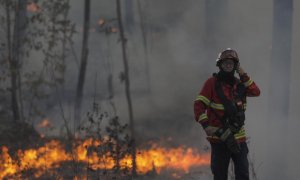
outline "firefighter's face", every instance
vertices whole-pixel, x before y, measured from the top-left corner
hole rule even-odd
[[[223,71],[228,72],[232,72],[234,69],[234,61],[231,59],[227,59],[223,60],[223,62],[221,63],[221,67]]]

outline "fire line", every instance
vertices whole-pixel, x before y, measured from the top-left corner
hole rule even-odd
[[[80,163],[88,164],[90,168],[94,170],[101,169],[107,169],[105,170],[113,169],[115,165],[115,161],[109,152],[100,156],[95,152],[88,152],[88,147],[98,147],[102,144],[99,141],[91,139],[87,139],[73,149],[73,152],[67,152],[61,142],[57,140],[53,140],[38,148],[25,150],[18,150],[16,157],[10,157],[9,150],[6,146],[1,147],[0,160],[0,179],[10,176],[17,175],[28,170],[34,169],[34,176],[37,178],[41,176],[48,171],[60,167],[62,163],[69,162],[74,160],[74,153]],[[196,149],[185,147],[167,148],[154,145],[150,148],[137,150],[137,171],[140,175],[152,171],[154,167],[156,171],[159,175],[164,170],[171,169],[181,171],[188,173],[191,167],[208,166],[210,162],[209,153],[201,153]],[[119,163],[121,169],[127,168],[131,169],[131,158],[129,154],[122,158]]]

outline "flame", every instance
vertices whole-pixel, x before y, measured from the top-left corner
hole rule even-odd
[[[71,161],[75,159],[82,163],[88,164],[89,168],[96,170],[99,169],[111,169],[115,166],[115,162],[110,153],[100,155],[96,152],[88,152],[89,147],[100,147],[102,142],[92,139],[88,139],[74,146],[72,152],[67,152],[61,142],[57,140],[52,140],[41,147],[24,150],[18,150],[15,159],[10,156],[8,148],[4,146],[1,148],[0,159],[0,179],[2,179],[9,176],[20,177],[22,172],[30,170],[33,170],[35,178],[42,176],[46,172],[60,167],[62,163]],[[208,153],[202,154],[196,149],[183,147],[171,148],[160,147],[154,144],[150,149],[145,149],[137,150],[136,158],[137,168],[137,172],[140,174],[144,174],[152,171],[155,169],[156,173],[160,174],[163,170],[172,169],[178,171],[182,171],[187,174],[192,167],[205,166],[209,165],[210,158]],[[122,159],[120,161],[120,165],[121,169],[132,167],[131,159],[131,155],[127,155]],[[172,177],[180,177],[176,172]],[[83,178],[75,176],[74,179],[81,179]]]
[[[197,153],[197,151],[191,148],[185,148],[181,147],[169,149],[161,147],[158,147],[153,149],[147,150],[142,150],[137,156],[137,160],[138,172],[143,173],[145,173],[151,170],[153,166],[155,167],[158,173],[160,173],[162,169],[169,169],[182,170],[186,173],[188,173],[190,168],[195,166],[199,166],[208,165],[210,159],[208,155],[206,154],[202,155]]]
[[[13,160],[9,154],[7,147],[2,147],[2,152],[0,155],[0,162],[3,166],[0,170],[0,179],[1,179],[8,175],[13,175],[17,173],[31,169],[36,169],[40,170],[35,173],[35,177],[39,177],[48,169],[58,167],[60,162],[71,160],[71,155],[67,154],[63,147],[59,141],[52,140],[44,146],[34,149],[24,150],[26,151],[19,150],[17,153],[17,160]]]
[[[106,22],[103,18],[100,18],[97,23],[98,23],[98,24],[100,27],[104,25]]]
[[[40,128],[51,128],[52,126],[48,119],[45,119],[41,121],[37,126]]]
[[[110,30],[110,32],[115,33],[119,32],[117,31],[119,30],[115,27],[111,27]]]

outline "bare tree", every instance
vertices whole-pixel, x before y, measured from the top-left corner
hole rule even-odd
[[[285,151],[287,144],[285,144],[288,133],[278,133],[288,129],[287,128],[289,113],[290,75],[291,67],[292,32],[293,12],[293,0],[273,0],[273,31],[272,38],[273,40],[272,45],[271,68],[270,84],[269,111],[269,137],[272,137],[267,141],[269,142],[268,147],[272,153],[268,153],[270,162],[267,174],[273,177],[268,177],[267,179],[274,177],[278,179],[287,179],[286,169],[287,161],[283,154],[288,153]]]
[[[23,55],[22,51],[22,47],[24,43],[25,33],[26,33],[27,19],[27,0],[18,0],[18,3],[15,12],[15,22],[14,26],[13,45],[13,51],[12,49],[13,55],[13,61],[15,62],[16,66],[17,80],[18,102],[20,106],[19,111],[20,120],[24,122],[24,114],[22,93],[20,69],[22,65],[21,58]]]
[[[20,84],[20,58],[22,43],[22,38],[24,37],[26,24],[26,10],[27,0],[20,0],[16,2],[12,1],[5,1],[6,7],[6,24],[7,30],[6,28],[7,36],[7,57],[9,64],[10,71],[11,89],[10,87],[11,95],[11,106],[13,114],[13,118],[15,122],[22,120],[23,108],[20,109],[21,98]],[[15,11],[15,21],[13,25],[14,29],[11,31],[12,23],[11,13]]]
[[[124,68],[124,73],[122,76],[122,77],[125,82],[125,91],[128,104],[129,119],[130,123],[129,124],[131,135],[131,140],[132,146],[131,144],[132,149],[131,153],[132,157],[132,174],[135,175],[136,175],[136,151],[135,136],[134,121],[132,103],[131,97],[130,90],[129,69],[127,55],[126,51],[126,47],[127,39],[125,38],[123,25],[122,21],[122,17],[121,6],[120,0],[116,0],[117,10],[117,15],[119,28],[120,32],[120,36],[122,48],[122,52]]]
[[[74,116],[74,128],[77,128],[80,123],[81,109],[82,100],[84,84],[85,80],[85,76],[87,63],[88,59],[88,39],[89,35],[90,19],[90,0],[85,0],[84,9],[84,20],[83,37],[82,48],[81,61],[79,73],[77,88],[76,95],[75,109]]]
[[[60,0],[51,2],[47,1],[44,3],[44,7],[47,7],[49,20],[45,22],[45,27],[47,27],[48,31],[45,35],[48,46],[43,52],[45,56],[44,65],[48,69],[49,73],[49,77],[51,78],[53,86],[55,90],[55,95],[58,99],[59,106],[61,111],[61,115],[64,121],[64,126],[66,130],[69,140],[71,137],[71,133],[68,122],[65,116],[64,110],[62,106],[62,99],[63,95],[62,94],[64,90],[64,84],[66,64],[65,63],[69,50],[68,46],[68,42],[71,42],[72,36],[74,32],[74,27],[68,18],[68,15],[70,7],[69,0]],[[62,85],[62,89],[60,91],[60,85]],[[46,23],[49,21],[51,23]],[[57,50],[60,49],[60,51]]]
[[[7,35],[6,34],[7,40],[7,48],[6,46],[7,54],[7,58],[9,62],[11,77],[11,106],[14,120],[17,121],[19,120],[19,108],[17,100],[17,93],[16,89],[17,83],[17,76],[14,69],[15,67],[14,61],[12,60],[11,43],[12,45],[11,38],[11,19],[10,12],[11,8],[9,3],[10,2],[6,1],[6,10],[6,21],[7,31],[6,29]]]
[[[16,0],[12,1],[0,0],[0,5],[5,11],[1,13],[1,20],[4,25],[2,30],[6,33],[4,36],[6,40],[2,44],[6,51],[0,54],[7,61],[3,61],[1,78],[4,85],[9,86],[6,91],[11,94],[11,109],[14,121],[19,121],[30,120],[41,112],[37,110],[36,100],[45,99],[47,95],[46,89],[50,90],[54,83],[63,83],[63,74],[65,69],[64,62],[67,50],[66,45],[66,39],[71,39],[74,29],[73,23],[66,19],[62,19],[61,15],[68,7],[68,2],[62,1],[42,1],[40,4],[25,0]],[[42,70],[25,66],[31,62],[24,62],[36,59],[30,58],[31,52],[37,52],[41,51],[45,56]],[[53,76],[45,73],[46,69],[50,71]],[[24,92],[27,96],[21,96]],[[24,115],[25,110],[28,114]],[[62,55],[58,54],[62,51]],[[59,48],[61,44],[62,48]]]

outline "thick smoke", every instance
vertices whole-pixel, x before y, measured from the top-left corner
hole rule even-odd
[[[270,171],[273,159],[268,159],[268,154],[273,153],[268,147],[268,132],[272,121],[269,117],[270,67],[272,46],[273,0],[261,1],[257,0],[251,1],[228,0],[227,11],[227,23],[222,23],[222,28],[213,31],[223,36],[217,42],[217,49],[208,49],[205,41],[206,35],[205,22],[205,1],[179,0],[151,1],[141,0],[141,4],[145,19],[141,22],[135,2],[133,7],[134,20],[132,33],[127,33],[130,67],[131,87],[133,95],[133,105],[137,132],[141,140],[150,138],[172,137],[175,142],[200,147],[207,144],[202,127],[193,120],[193,101],[205,81],[212,73],[216,71],[215,62],[218,53],[223,49],[229,47],[236,49],[240,55],[241,65],[261,89],[261,96],[257,98],[248,98],[248,109],[246,113],[246,132],[249,137],[250,159],[254,164],[254,168],[260,180],[270,176]],[[106,60],[110,61],[113,73],[115,94],[114,101],[117,107],[117,111],[123,122],[128,122],[127,107],[124,91],[124,84],[120,83],[119,76],[123,69],[120,45],[117,34],[108,37],[97,31],[97,22],[99,18],[115,18],[115,1],[92,1],[91,26],[96,28],[96,32],[91,32],[88,70],[84,92],[85,96],[84,105],[86,111],[90,108],[94,99],[105,107],[105,103],[108,95],[106,79],[108,71],[105,67]],[[297,130],[300,125],[298,114],[299,90],[300,84],[296,79],[300,70],[297,59],[300,55],[299,48],[300,44],[299,37],[300,27],[298,22],[300,2],[294,1],[294,8],[291,80],[290,89],[290,105],[289,116],[284,120],[288,125],[276,135],[286,134],[284,150],[288,153],[281,155],[286,157],[287,167],[281,170],[288,174],[287,179],[296,179],[300,174],[298,169],[300,146]],[[82,36],[80,31],[83,19],[83,1],[72,0],[70,18],[77,24],[78,33],[75,38],[74,45],[78,57],[80,57],[81,40]],[[67,68],[67,90],[74,96],[77,79],[78,67],[72,56]],[[145,58],[140,22],[145,24],[146,32],[147,47],[151,88],[147,90]],[[68,112],[72,111],[72,102],[67,101],[71,103],[64,105]],[[55,112],[52,118],[59,122],[60,117]],[[58,108],[52,111],[58,112]]]

